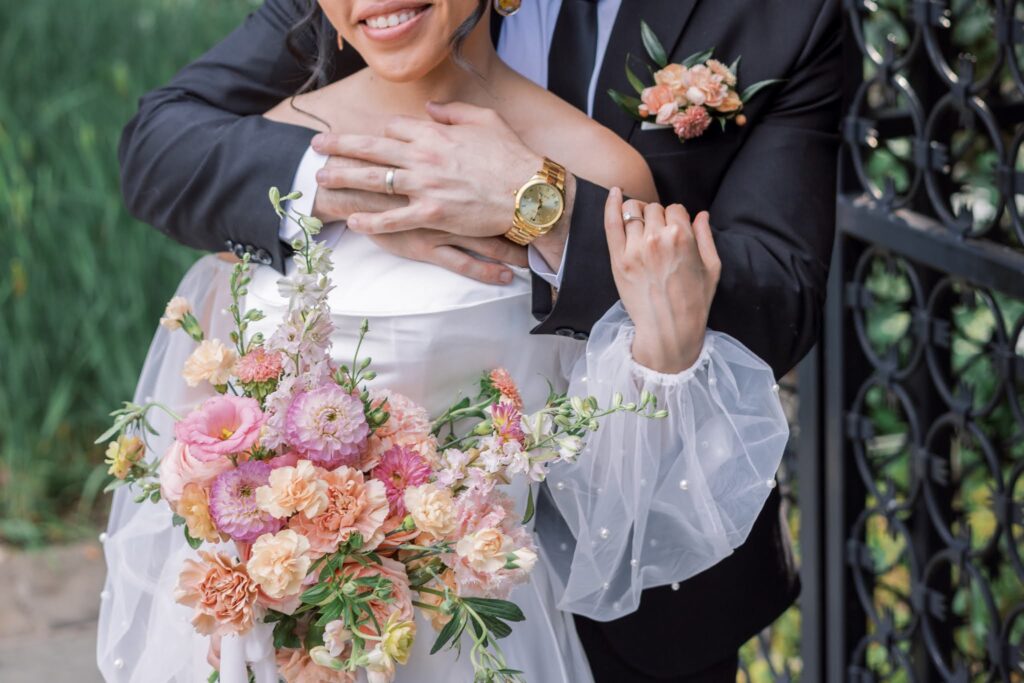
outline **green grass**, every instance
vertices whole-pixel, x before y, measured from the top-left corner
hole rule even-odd
[[[66,538],[92,529],[104,510],[102,450],[91,444],[111,409],[130,396],[161,309],[195,254],[130,218],[122,204],[118,186],[117,141],[141,94],[162,83],[239,23],[255,3],[241,0],[36,0],[0,3],[0,177],[0,540],[29,545]]]

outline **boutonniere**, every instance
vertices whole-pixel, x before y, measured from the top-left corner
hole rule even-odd
[[[649,25],[641,20],[641,33],[645,50],[657,69],[645,64],[654,81],[654,85],[646,87],[630,66],[631,55],[627,55],[625,68],[627,77],[639,98],[610,89],[608,95],[629,114],[642,122],[673,129],[681,141],[691,140],[704,134],[713,121],[718,121],[724,130],[730,120],[741,126],[745,125],[744,105],[761,90],[782,80],[778,79],[764,80],[749,86],[741,92],[737,90],[738,58],[729,66],[713,58],[714,48],[692,55],[681,63],[669,63],[665,49]]]

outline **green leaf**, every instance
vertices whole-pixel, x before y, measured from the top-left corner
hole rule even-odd
[[[189,532],[189,531],[186,525],[183,529],[185,537],[189,546],[193,549],[198,549],[203,543],[202,539],[197,539],[192,537]]]
[[[524,621],[525,617],[521,610],[516,604],[506,600],[493,599],[487,598],[462,598],[463,602],[481,615],[486,615],[514,622]]]
[[[742,57],[743,56],[739,56],[729,67],[729,69],[734,75],[738,76],[740,64]]]
[[[645,120],[638,114],[638,108],[640,104],[640,100],[634,97],[626,95],[614,90],[609,90],[608,94],[613,100],[617,104],[628,114],[639,121]]]
[[[501,620],[490,616],[481,614],[481,619],[485,624],[491,635],[496,639],[504,638],[512,633],[512,628],[508,624]]]
[[[764,89],[772,85],[784,82],[785,79],[769,79],[753,84],[745,89],[741,95],[741,101],[745,104],[750,99]]]
[[[535,505],[533,488],[531,485],[528,489],[528,496],[526,508],[522,522],[525,525],[532,519],[535,513]]]
[[[642,38],[645,49],[652,60],[660,67],[664,68],[668,63],[666,52],[662,44],[652,29],[645,21],[641,21],[641,30]]]
[[[317,604],[327,596],[330,590],[330,584],[322,583],[311,587],[301,594],[300,601],[304,604]]]
[[[689,68],[704,63],[711,58],[714,52],[714,47],[707,50],[693,54],[682,62],[682,66]]]
[[[637,94],[642,94],[645,87],[641,80],[636,75],[632,70],[629,65],[627,56],[627,62],[625,65],[625,71],[627,78]]]
[[[175,514],[172,517],[172,526],[181,526],[185,524],[185,519],[181,515]]]
[[[465,615],[458,611],[440,632],[431,649],[430,654],[432,655],[439,651],[452,640],[458,640],[465,626]]]

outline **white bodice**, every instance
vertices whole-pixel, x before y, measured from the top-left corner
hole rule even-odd
[[[404,394],[437,415],[461,396],[477,394],[481,374],[496,367],[507,368],[518,382],[529,409],[540,408],[547,394],[546,379],[563,386],[559,357],[560,349],[581,343],[547,335],[530,335],[530,330],[536,323],[531,314],[531,287],[529,270],[516,268],[513,283],[503,286],[485,284],[427,263],[408,260],[386,252],[367,237],[335,225],[326,229],[323,236],[334,248],[333,289],[328,297],[334,323],[332,357],[341,362],[351,362],[362,320],[367,319],[370,327],[359,356],[372,358],[377,377],[372,384]],[[258,326],[268,337],[288,306],[277,290],[278,273],[271,268],[256,268],[245,307],[262,309],[268,317]]]

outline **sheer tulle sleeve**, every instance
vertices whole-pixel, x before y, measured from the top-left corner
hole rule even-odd
[[[616,414],[605,420],[576,462],[556,465],[549,475],[537,517],[537,533],[547,558],[562,585],[560,608],[601,621],[615,619],[636,610],[643,589],[684,581],[719,562],[744,542],[771,491],[789,433],[771,368],[736,340],[724,334],[708,331],[700,357],[694,366],[675,376],[658,373],[638,365],[630,355],[634,327],[619,303],[596,324],[584,351],[581,347],[570,364],[570,395],[592,395],[608,406],[615,391],[624,394],[626,403],[638,401],[642,391],[652,392],[669,415],[663,420],[642,419],[632,414]]]

